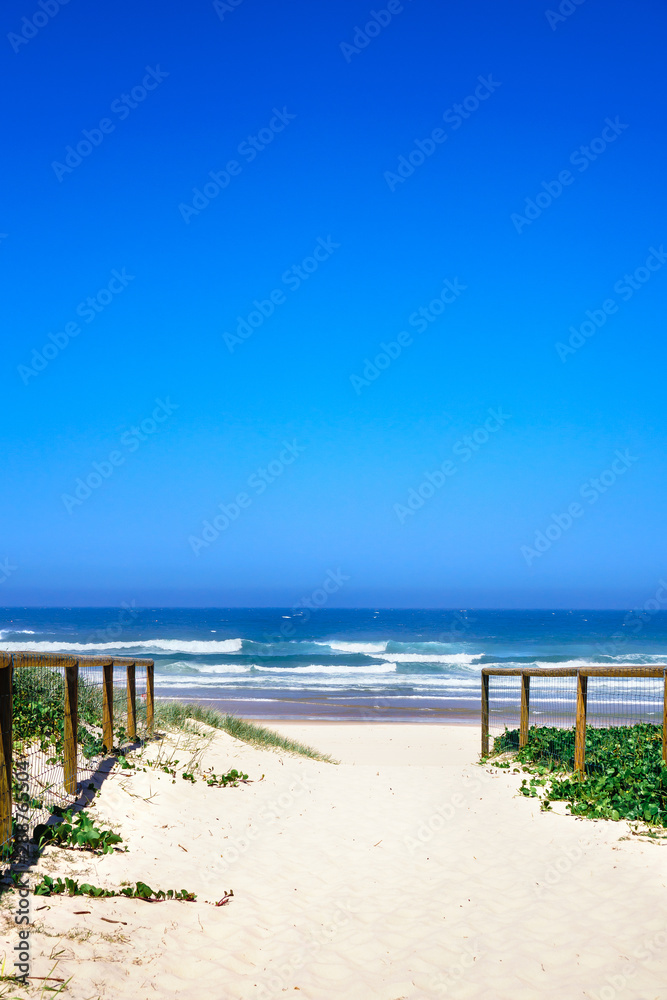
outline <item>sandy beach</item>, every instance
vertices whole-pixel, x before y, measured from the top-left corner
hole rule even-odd
[[[103,857],[49,846],[29,875],[66,875],[108,888],[139,879],[154,887],[196,891],[197,902],[31,896],[31,976],[70,980],[64,994],[76,1000],[216,997],[232,1000],[267,1000],[297,993],[305,1000],[414,1000],[443,997],[511,999],[545,997],[594,1000],[666,1000],[665,950],[667,919],[665,854],[658,844],[631,834],[627,823],[583,820],[539,810],[538,802],[515,794],[521,776],[478,766],[479,728],[470,726],[283,723],[275,728],[337,758],[336,765],[242,744],[226,734],[200,727],[201,737],[179,736],[151,746],[147,755],[173,761],[177,777],[159,770],[115,771],[103,781],[90,813],[114,826],[128,851]],[[178,772],[191,766],[193,757],[219,774],[233,767],[246,772],[253,782],[223,789],[183,780]],[[7,976],[17,938],[13,918],[18,896],[8,892],[2,899],[2,946]],[[227,906],[213,906],[229,889],[235,894]],[[34,996],[47,982],[32,978]],[[2,996],[26,995],[19,987]]]

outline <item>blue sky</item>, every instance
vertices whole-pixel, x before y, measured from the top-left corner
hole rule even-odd
[[[277,5],[264,1],[151,5],[9,0],[2,11],[5,159],[1,233],[3,357],[1,604],[291,605],[334,571],[350,578],[330,602],[342,606],[628,607],[652,597],[667,568],[665,547],[664,306],[667,273],[664,172],[664,5],[650,0],[631,11],[617,0],[539,6],[411,0],[370,7],[358,0]]]

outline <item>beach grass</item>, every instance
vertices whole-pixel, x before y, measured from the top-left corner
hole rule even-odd
[[[283,736],[272,730],[243,719],[239,717],[194,703],[155,700],[155,721],[163,726],[181,729],[186,728],[190,719],[223,731],[237,739],[255,746],[277,749],[328,763],[337,763],[332,757],[298,741]]]

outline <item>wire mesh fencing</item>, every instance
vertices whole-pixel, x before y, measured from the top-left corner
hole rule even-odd
[[[645,667],[595,667],[542,669],[538,668],[515,669],[485,668],[482,673],[482,755],[528,748],[531,759],[550,767],[600,774],[611,762],[624,763],[667,760],[666,694],[667,676],[665,666]]]
[[[5,857],[11,855],[12,843],[28,841],[35,826],[46,821],[56,808],[65,809],[76,802],[84,781],[89,781],[99,770],[106,755],[125,751],[147,737],[152,727],[153,713],[153,661],[97,657],[76,657],[58,654],[0,654],[0,719],[2,759],[0,763],[0,849]]]

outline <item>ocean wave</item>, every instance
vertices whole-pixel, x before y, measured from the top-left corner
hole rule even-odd
[[[435,676],[403,675],[393,671],[339,674],[335,673],[317,673],[308,669],[274,670],[260,668],[241,675],[216,673],[197,674],[196,680],[186,675],[156,675],[156,686],[159,691],[174,688],[217,689],[221,691],[235,690],[252,692],[270,689],[283,692],[295,692],[300,695],[343,690],[365,692],[367,696],[399,695],[403,697],[414,691],[439,693],[443,696],[454,695],[471,699],[478,699],[480,690],[479,676],[464,680],[444,675]]]
[[[69,652],[128,650],[141,650],[145,652],[155,651],[160,652],[200,654],[219,654],[240,652],[243,640],[237,639],[214,641],[197,641],[150,639],[151,640],[122,641],[99,643],[58,642],[14,643],[0,642],[0,651]]]
[[[386,646],[386,653],[444,653],[461,652],[462,643],[445,642],[437,641],[409,642],[405,642],[389,640]]]
[[[326,642],[316,642],[315,645],[322,646],[328,646],[331,650],[349,653],[381,653],[385,651],[387,647],[387,642],[352,642],[330,640]]]
[[[411,653],[385,653],[384,656],[391,659],[392,662],[417,663],[421,662],[426,663],[440,663],[454,665],[462,665],[466,666],[479,658],[481,654],[465,654],[461,653],[441,654]],[[380,654],[372,654],[377,657]]]
[[[348,666],[327,666],[319,664],[313,664],[290,667],[273,667],[265,665],[253,665],[252,669],[265,673],[271,673],[275,675],[308,674],[322,674],[331,676],[344,675],[354,675],[361,676],[370,675],[375,676],[396,671],[396,663],[385,663],[378,665],[370,664],[358,667]]]

